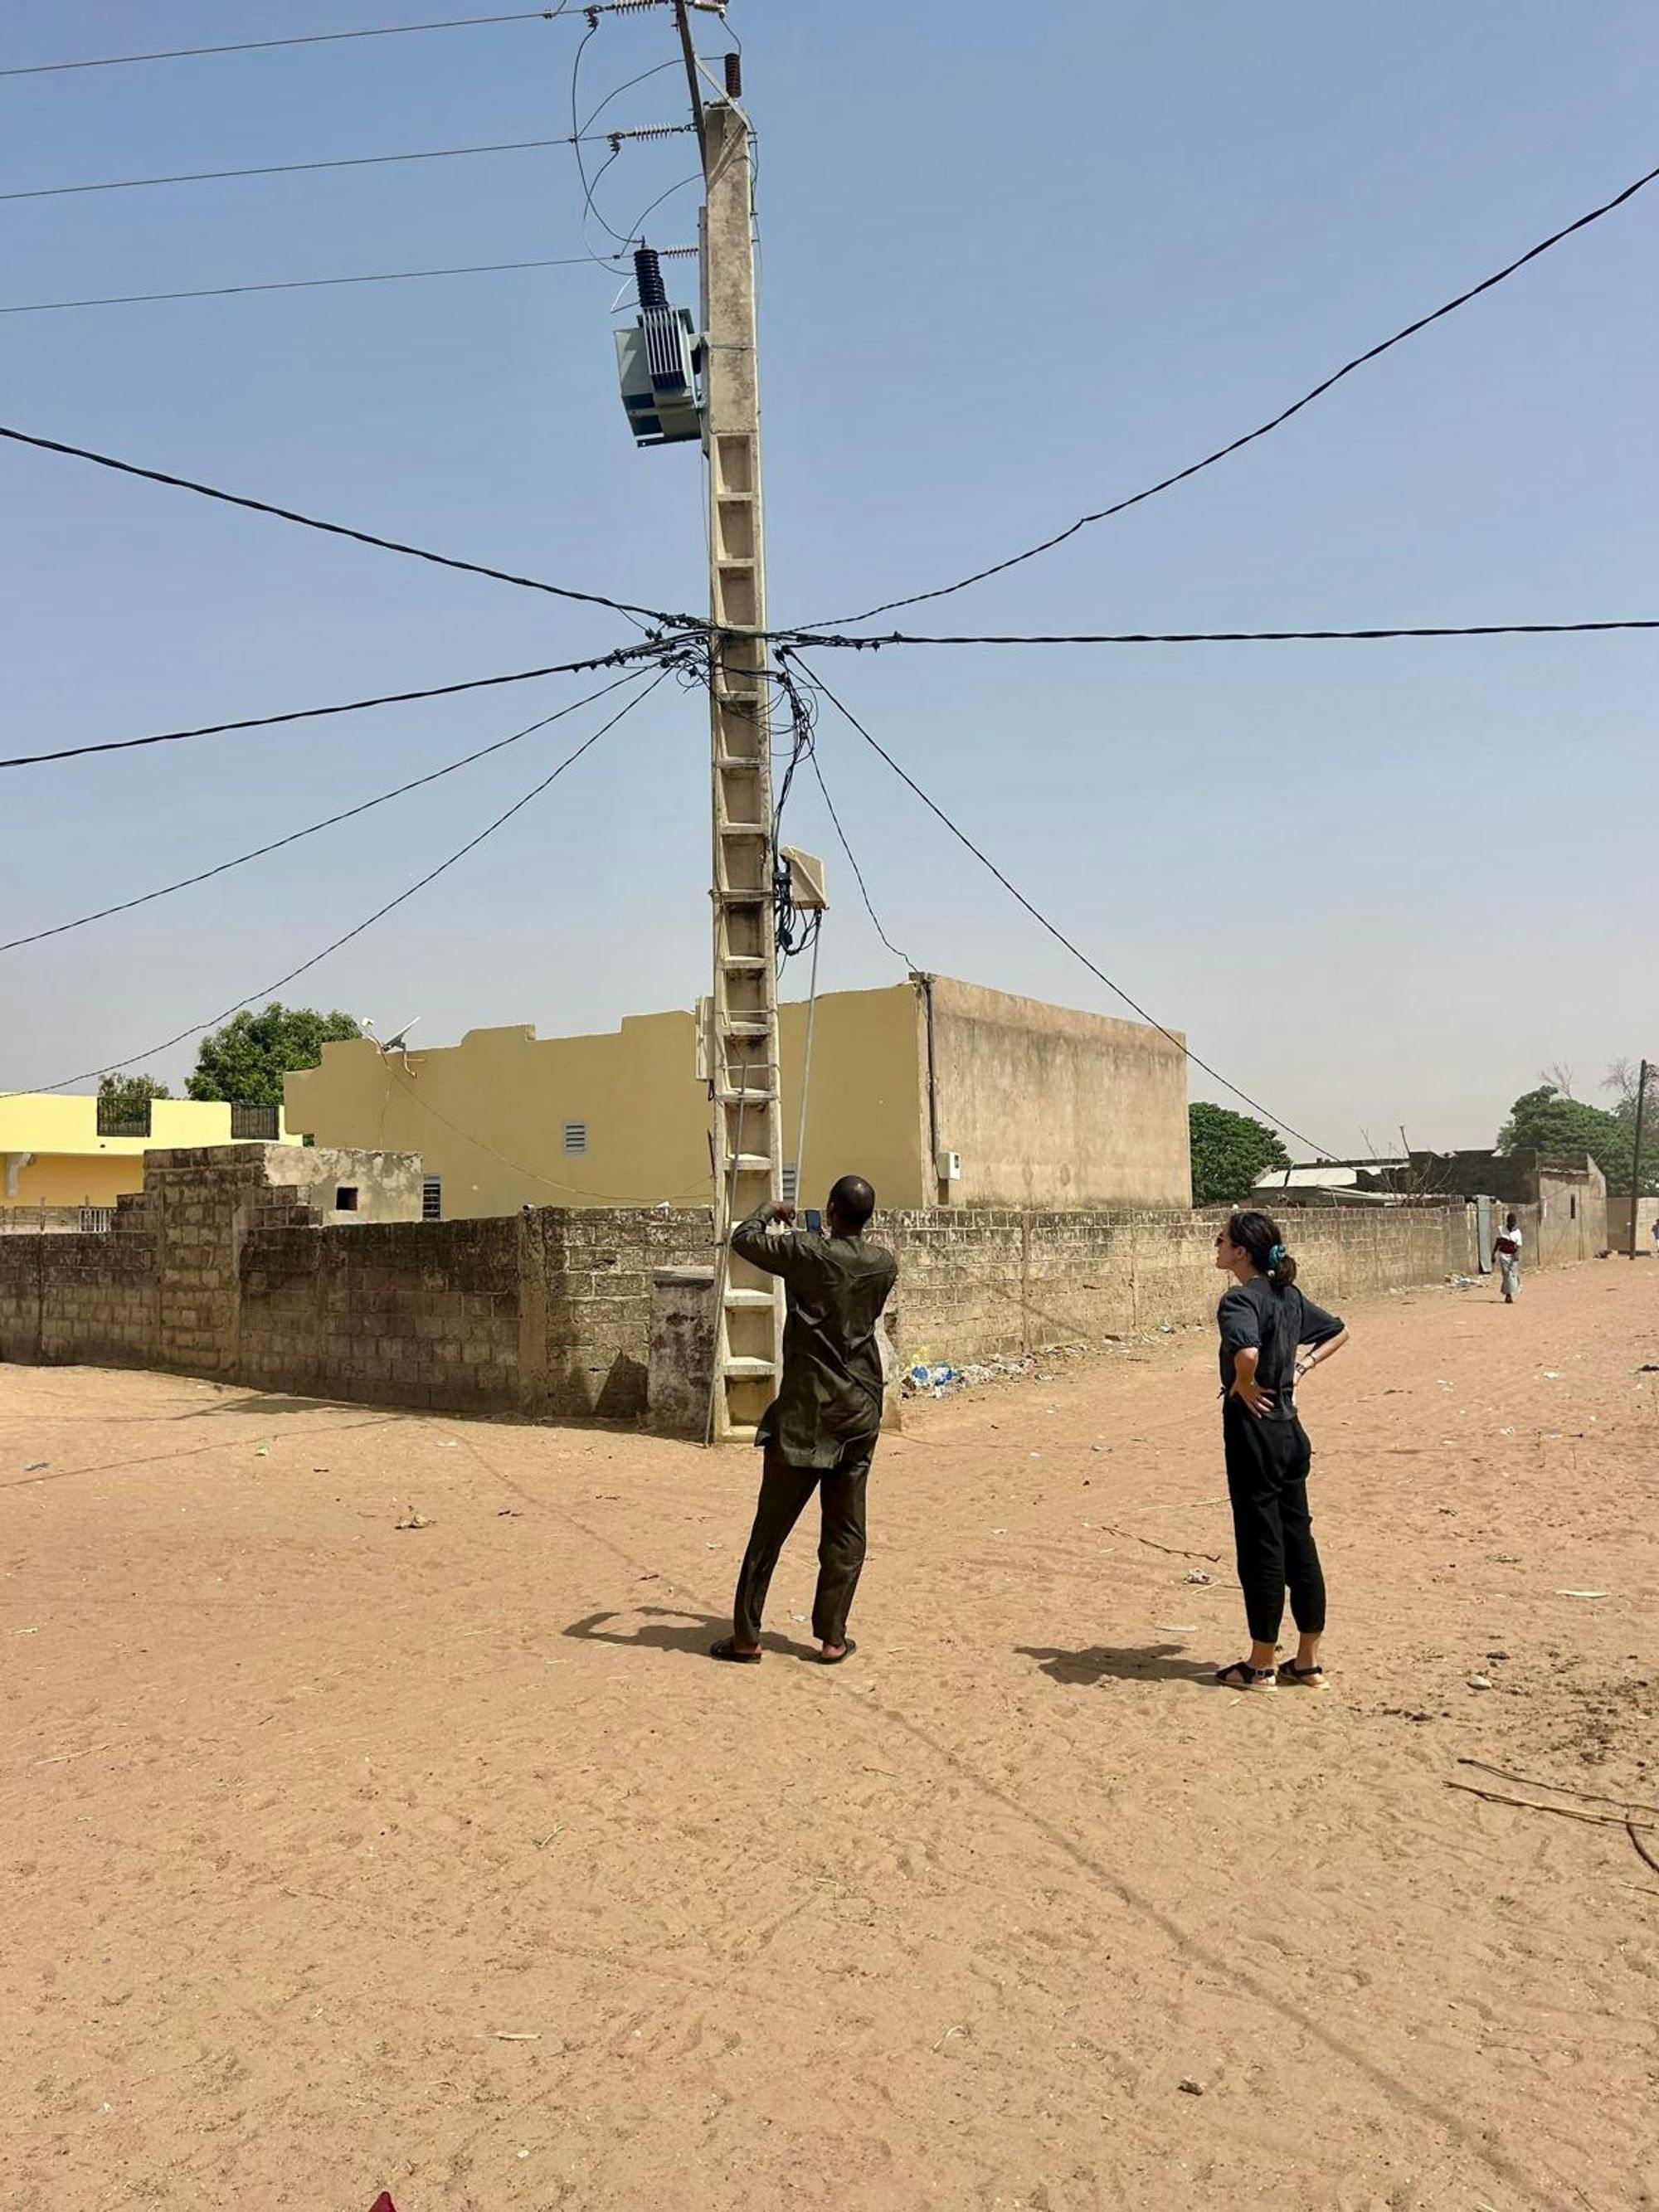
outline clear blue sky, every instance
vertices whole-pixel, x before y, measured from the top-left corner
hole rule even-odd
[[[1650,166],[1659,26],[1647,6],[1501,0],[1380,9],[853,0],[809,10],[735,0],[760,142],[772,610],[812,620],[949,578],[1191,459]],[[1565,1060],[1589,1095],[1613,1054],[1659,1053],[1654,933],[1659,879],[1654,639],[884,655],[825,666],[850,704],[1106,969],[1222,1068],[1323,1143],[1480,1143],[1545,1061]],[[1288,627],[1646,615],[1659,608],[1652,410],[1657,188],[1237,459],[1009,577],[918,613],[951,629]],[[697,450],[634,451],[613,384],[610,276],[588,268],[1,319],[5,420],[480,559],[673,607],[703,592]],[[289,530],[49,457],[4,451],[6,750],[128,734],[567,659],[633,635],[611,618]],[[446,1040],[488,1022],[597,1029],[707,988],[707,725],[696,698],[668,689],[495,841],[291,994]],[[559,133],[580,25],[530,24],[0,82],[3,188]],[[215,884],[0,961],[0,1083],[24,1088],[133,1051],[277,977],[481,827],[590,726],[577,719],[500,757]],[[580,201],[568,153],[554,152],[0,205],[0,303],[580,252]],[[550,686],[6,776],[0,937],[45,925],[226,857],[507,732],[574,694]],[[919,965],[1077,1005],[1120,1012],[828,714],[821,755],[890,935]],[[276,12],[240,0],[13,0],[3,62],[418,19],[407,0],[325,0]],[[790,826],[832,860],[825,988],[892,979],[811,794]],[[605,20],[583,62],[583,105],[675,51],[666,13]],[[688,140],[623,152],[599,191],[618,229],[693,164]],[[620,125],[680,119],[684,86],[666,70],[606,111]],[[690,190],[653,224],[664,245],[695,235]]]

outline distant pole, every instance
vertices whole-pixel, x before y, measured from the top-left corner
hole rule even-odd
[[[1650,1065],[1644,1059],[1640,1063],[1636,1105],[1629,1230],[1628,1256],[1633,1261],[1637,1254],[1645,1099]]]

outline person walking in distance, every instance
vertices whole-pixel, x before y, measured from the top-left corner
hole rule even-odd
[[[882,1422],[884,1386],[878,1328],[898,1273],[893,1255],[865,1237],[875,1207],[875,1191],[864,1178],[848,1175],[836,1182],[826,1203],[822,1228],[794,1229],[795,1208],[781,1202],[764,1206],[732,1232],[732,1252],[785,1282],[787,1310],[780,1391],[757,1425],[756,1442],[764,1452],[759,1500],[736,1588],[732,1634],[710,1647],[714,1659],[758,1664],[763,1610],[773,1571],[787,1536],[815,1489],[820,1495],[819,1571],[812,1620],[823,1664],[841,1663],[858,1648],[847,1636],[847,1621],[866,1554],[866,1486]]]
[[[1504,1224],[1494,1239],[1493,1256],[1499,1270],[1504,1302],[1512,1304],[1520,1292],[1521,1260],[1523,1238],[1514,1212],[1506,1214]]]
[[[1315,1304],[1295,1287],[1297,1270],[1276,1222],[1261,1212],[1236,1212],[1216,1237],[1215,1265],[1235,1279],[1218,1304],[1224,1459],[1250,1644],[1249,1656],[1220,1669],[1215,1680],[1243,1689],[1274,1689],[1281,1680],[1322,1690],[1326,1683],[1318,1653],[1326,1622],[1326,1591],[1306,1495],[1311,1448],[1295,1407],[1295,1382],[1343,1347],[1349,1335],[1341,1320]],[[1279,1665],[1276,1652],[1287,1587],[1299,1640],[1294,1659]]]

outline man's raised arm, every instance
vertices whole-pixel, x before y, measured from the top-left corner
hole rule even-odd
[[[793,1238],[772,1238],[767,1232],[775,1221],[791,1225],[795,1218],[795,1207],[785,1202],[769,1201],[732,1231],[731,1241],[732,1251],[758,1268],[769,1273],[787,1277],[790,1270]]]

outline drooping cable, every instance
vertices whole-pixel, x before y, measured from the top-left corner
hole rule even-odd
[[[842,826],[823,778],[821,763],[815,750],[809,762],[842,850],[851,867],[869,919],[884,946],[911,972],[916,971],[916,963],[889,938],[873,905],[865,877]]]
[[[1358,370],[1501,284],[1559,244],[1614,212],[1659,179],[1659,166],[1640,175],[1610,198],[1569,222],[1492,274],[1353,357],[1266,421],[1182,468],[1103,508],[1083,514],[1068,526],[1027,548],[943,586],[890,599],[859,612],[810,627],[836,628],[871,620],[882,614],[963,591],[1048,552],[1090,526],[1112,518],[1180,484],[1279,428]]]
[[[276,49],[332,44],[467,27],[479,27],[539,21],[553,21],[571,12],[568,0],[556,7],[275,38],[0,68],[0,78],[36,76]],[[669,3],[665,0],[605,0],[591,10],[598,14],[631,13],[650,5]]]
[[[606,607],[614,612],[641,616],[672,629],[706,629],[704,618],[680,615],[509,572],[320,519],[271,502],[238,494],[57,440],[0,424],[0,440],[79,459],[121,473],[255,513],[269,515],[322,533],[343,538],[445,568],[482,576],[569,601]]]
[[[774,936],[777,971],[780,976],[787,960],[811,950],[816,975],[817,944],[823,921],[822,909],[810,908],[804,913],[795,906],[791,868],[782,856],[781,840],[783,817],[799,767],[813,755],[816,705],[783,670],[775,672],[790,713],[790,738],[786,765],[774,797],[769,846],[774,888]]]
[[[580,164],[580,139],[574,136],[399,152],[367,156],[345,157],[88,182],[0,192],[0,202],[15,202],[210,182],[449,160],[575,146]],[[688,133],[690,125],[673,124],[599,133],[595,142],[609,144],[614,160],[623,141],[653,141]]]
[[[1340,1158],[1340,1153],[1319,1144],[1248,1093],[1194,1051],[1182,1037],[1169,1030],[1117,983],[1036,906],[923,789],[816,672],[794,655],[802,672],[844,719],[957,841],[985,867],[1030,917],[1139,1018],[1170,1042],[1194,1065],[1274,1127],[1292,1136],[1321,1158]]]
[[[471,276],[590,265],[593,258],[591,254],[353,274],[303,279],[263,281],[118,295],[103,295],[0,305],[0,315],[32,314],[319,289],[381,284]],[[623,258],[620,253],[605,258],[619,264]]]
[[[175,743],[202,737],[275,726],[301,720],[340,715],[394,704],[408,703],[617,665],[665,657],[688,641],[671,639],[638,647],[619,648],[611,653],[580,661],[329,705],[167,732],[132,738],[104,741],[0,759],[0,770]]]
[[[55,938],[204,883],[330,828],[357,817],[407,793],[445,778],[477,762],[504,750],[603,697],[624,684],[641,680],[645,671],[633,669],[612,683],[514,732],[389,790],[235,857],[138,896],[86,914],[69,921],[0,943],[0,954]]]
[[[27,1091],[52,1091],[118,1071],[154,1058],[190,1038],[222,1024],[234,1014],[283,988],[362,934],[464,859],[542,793],[613,727],[648,698],[667,678],[671,671],[664,669],[544,778],[462,846],[349,930],[283,975],[206,1019],[189,1024],[170,1036],[113,1062],[81,1071],[48,1084],[21,1087],[0,1096],[17,1096]]]
[[[783,644],[813,648],[878,651],[888,647],[1012,646],[1146,646],[1309,641],[1315,642],[1478,638],[1496,636],[1567,635],[1659,629],[1659,618],[1638,617],[1575,621],[1243,631],[1144,633],[1003,634],[884,634],[858,636],[807,629],[778,630],[761,634]]]

